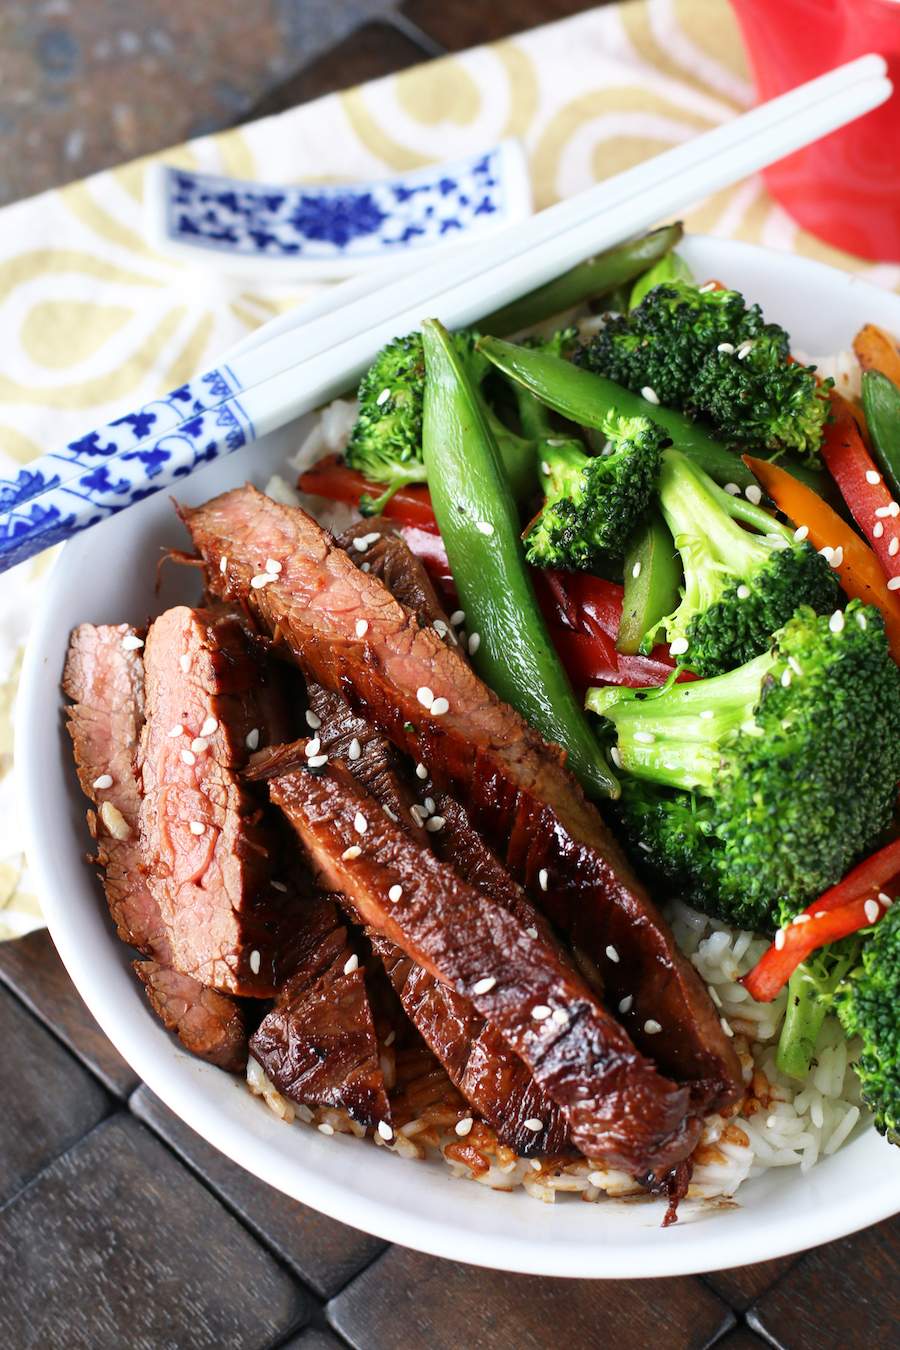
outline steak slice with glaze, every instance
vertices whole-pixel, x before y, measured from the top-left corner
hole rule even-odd
[[[740,1065],[704,986],[602,820],[565,767],[562,752],[544,742],[514,710],[501,702],[432,628],[421,628],[378,579],[362,572],[315,521],[299,508],[284,507],[247,485],[181,514],[207,567],[208,583],[219,595],[248,607],[258,626],[291,652],[309,678],[343,694],[401,748],[425,763],[437,783],[465,801],[474,826],[503,855],[512,872],[570,940],[577,954],[600,970],[611,1006],[630,998],[623,1020],[634,1041],[674,1076],[691,1083],[694,1111],[703,1114],[734,1101],[741,1091]],[[249,585],[262,556],[281,563],[281,574],[257,590]],[[446,700],[446,711],[436,716],[430,709],[432,698]]]
[[[257,799],[244,788],[239,776],[253,747],[284,736],[284,711],[267,664],[240,620],[225,614],[179,606],[167,611],[151,625],[145,646],[146,719],[140,740],[138,766],[142,790],[140,820],[142,853],[148,869],[148,882],[169,934],[172,967],[210,987],[245,996],[273,996],[291,964],[290,944],[295,923],[295,898],[273,873],[275,838]]]
[[[690,1091],[664,1078],[633,1046],[623,1028],[602,1008],[584,982],[561,962],[550,944],[530,934],[510,913],[463,881],[391,819],[340,762],[330,761],[326,769],[298,769],[270,780],[270,794],[296,831],[324,885],[347,896],[361,919],[440,981],[465,994],[480,1015],[496,1027],[512,1050],[526,1063],[542,1088],[565,1112],[575,1146],[637,1174],[676,1163],[691,1152],[700,1133],[700,1120],[689,1117]]]
[[[140,637],[128,624],[98,626],[83,624],[72,633],[63,678],[63,691],[73,702],[66,712],[81,788],[100,810],[87,813],[109,907],[120,939],[154,959],[134,964],[155,1012],[193,1054],[236,1072],[246,1064],[247,1042],[243,1011],[229,996],[213,993],[191,977],[170,970],[171,948],[159,907],[147,884],[139,843],[140,795],[134,760],[143,719],[144,679]]]
[[[390,1110],[379,1052],[379,1046],[365,980],[365,972],[334,902],[322,896],[309,896],[299,915],[302,937],[296,968],[279,992],[274,1005],[251,1038],[250,1051],[280,1092],[299,1103],[345,1109],[351,1117],[370,1128],[390,1119]]]

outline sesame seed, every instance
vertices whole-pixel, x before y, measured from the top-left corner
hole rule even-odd
[[[333,1136],[335,1131],[333,1126],[327,1122],[322,1122],[317,1127],[318,1131],[327,1136]]]
[[[541,471],[544,476],[549,476],[551,471],[549,463],[545,460],[542,460],[540,465]]]
[[[250,953],[249,962],[250,968],[253,974],[258,974],[261,966],[261,956],[259,951],[255,949]]]
[[[183,725],[180,722],[172,726],[167,734],[171,738],[175,738],[181,736],[184,731]]]
[[[321,749],[321,740],[318,736],[311,739],[307,742],[304,753],[308,758],[318,754]]]
[[[865,475],[867,483],[875,485],[881,482],[881,476],[876,470],[868,470]]]
[[[845,619],[842,611],[838,610],[831,615],[829,622],[829,628],[831,632],[837,634],[843,631],[845,624]]]
[[[762,496],[762,492],[759,486],[755,484],[750,484],[745,488],[744,493],[747,500],[756,506],[760,503]]]
[[[612,762],[618,768],[622,768],[622,759],[621,754],[617,746],[612,746],[609,751]]]
[[[321,726],[321,718],[314,712],[310,709],[307,709],[305,715],[306,722],[309,728],[313,730],[318,730]]]
[[[445,821],[445,817],[438,815],[434,815],[425,822],[425,829],[429,832],[438,832],[444,827]]]
[[[410,808],[410,812],[416,824],[421,827],[427,815],[425,808],[419,804],[415,804]]]
[[[900,576],[894,576],[887,581],[887,589],[890,591],[894,591],[900,588]]]
[[[477,981],[472,987],[473,994],[480,995],[488,993],[496,986],[496,977],[488,976]]]
[[[729,482],[724,485],[724,489],[729,495],[736,496],[740,496],[740,489],[739,485],[733,482]]]
[[[620,959],[617,951],[615,947],[611,945],[608,945],[605,950],[606,955],[611,962],[618,963]]]
[[[433,716],[440,716],[446,713],[449,709],[449,703],[447,699],[443,697],[438,697],[431,703],[430,711]]]
[[[202,737],[195,737],[191,743],[191,750],[196,754],[201,754],[205,752],[208,747],[208,741]]]
[[[422,686],[417,689],[416,697],[418,702],[426,708],[430,709],[434,701],[435,697],[433,692],[428,686]]]
[[[122,640],[122,646],[124,650],[129,651],[138,650],[144,646],[144,641],[140,638],[133,634],[126,634]]]
[[[833,550],[832,555],[829,561],[833,568],[838,568],[842,566],[844,559],[843,547],[839,545]]]
[[[900,538],[895,536],[890,542],[888,548],[888,555],[892,557],[895,556],[900,548]]]
[[[284,883],[276,880],[272,880],[271,883],[272,888],[281,893],[287,893],[289,887]]]
[[[258,728],[253,728],[247,735],[245,739],[245,746],[252,751],[257,750],[260,740],[260,732]]]
[[[893,903],[893,898],[884,892],[879,892],[878,899],[885,908],[889,908]]]
[[[365,636],[368,630],[369,625],[367,619],[360,619],[356,621],[355,628],[356,637],[361,638]]]
[[[203,822],[196,820],[189,821],[189,829],[192,834],[197,836],[202,835],[205,831],[206,827]]]
[[[228,560],[227,556],[223,555],[220,560],[219,569],[221,574],[225,574],[227,570]]]
[[[457,1122],[455,1126],[455,1132],[458,1136],[463,1137],[467,1136],[470,1132],[473,1126],[474,1122],[472,1117],[465,1117]]]
[[[353,545],[356,551],[361,552],[366,552],[369,546],[368,542],[368,536],[355,538],[353,541]]]
[[[426,780],[428,777],[428,771],[426,767],[423,763],[419,762],[416,766],[415,772],[417,777],[421,780]]]
[[[122,814],[112,802],[106,800],[101,804],[99,813],[101,821],[112,836],[120,841],[128,839],[131,834],[131,829]]]
[[[527,936],[533,939],[537,939],[538,935],[537,928],[533,926],[529,926],[524,929]]]
[[[427,815],[431,815],[435,812],[436,804],[433,797],[428,796],[425,799],[423,804]]]
[[[529,1118],[523,1122],[525,1128],[535,1133],[540,1132],[543,1128],[543,1122],[537,1118]]]
[[[716,350],[721,353],[728,354],[733,354],[735,350],[734,345],[728,342],[719,343]]]
[[[541,890],[546,892],[548,888],[548,869],[544,868],[540,868],[538,875],[538,879]]]
[[[824,917],[828,911],[820,910],[815,912],[813,917],[817,919]]]
[[[362,851],[360,846],[354,844],[345,849],[341,855],[342,859],[348,861],[356,859],[361,855]]]
[[[645,731],[638,731],[634,733],[633,739],[637,742],[643,744],[653,744],[655,741],[655,737],[653,733]]]
[[[736,355],[739,360],[743,360],[748,356],[754,345],[752,341],[746,341],[738,347]]]
[[[736,593],[738,599],[747,599],[750,595],[750,588],[745,584],[740,584],[737,588]]]
[[[376,399],[376,406],[382,406],[390,399],[390,389],[386,386],[379,394]]]
[[[564,1026],[568,1024],[569,1020],[569,1014],[564,1008],[556,1008],[552,1014],[551,1019],[557,1026]]]
[[[707,293],[713,291],[717,288],[717,283],[715,280],[711,280],[698,287],[698,293]]]
[[[775,932],[774,943],[776,950],[783,950],[785,943],[785,931],[782,927]]]
[[[283,566],[281,562],[272,558],[267,558],[264,565],[264,571],[272,576],[277,576],[283,571]]]
[[[389,888],[388,895],[389,900],[395,903],[402,899],[403,889],[399,884],[394,884]]]
[[[729,1038],[733,1038],[734,1034],[733,1030],[727,1020],[723,1017],[720,1017],[720,1024],[722,1029]]]
[[[345,975],[349,975],[359,969],[359,957],[354,953],[346,961],[343,968],[343,972]]]
[[[264,572],[253,576],[251,579],[250,584],[253,589],[260,589],[275,579],[272,574]]]
[[[481,534],[487,537],[491,536],[494,532],[494,526],[489,522],[484,520],[476,522],[476,527]]]
[[[180,755],[182,762],[189,766],[193,766],[196,762],[196,756],[191,750],[183,749],[180,753]]]
[[[191,666],[191,657],[189,653],[185,653],[180,656],[179,661],[181,671],[187,674],[190,670]]]
[[[385,1038],[384,1041],[384,1046],[389,1048],[394,1042],[396,1038],[396,1030],[391,1030]]]
[[[891,513],[889,506],[883,506],[876,509],[874,513],[875,517],[881,519],[889,517]]]
[[[356,761],[360,759],[362,752],[362,748],[359,739],[354,736],[348,748],[348,756],[351,761]]]
[[[649,1035],[660,1033],[662,1028],[660,1023],[654,1019],[649,1019],[644,1023],[643,1028],[644,1032]]]
[[[793,537],[795,541],[799,542],[805,540],[809,533],[809,528],[805,525],[800,525],[795,531]]]
[[[458,609],[452,613],[450,617],[451,625],[458,626],[465,622],[465,611],[461,609]]]
[[[780,682],[782,686],[786,688],[790,687],[793,678],[792,671],[787,667],[782,673]]]
[[[113,777],[108,773],[104,773],[97,777],[93,782],[92,787],[97,790],[102,790],[110,788],[113,784]]]
[[[533,1007],[531,1016],[534,1020],[543,1021],[550,1017],[552,1011],[547,1005],[539,1004]]]
[[[388,1142],[393,1139],[394,1133],[393,1129],[387,1121],[381,1120],[378,1124],[378,1133],[381,1137],[383,1139]]]
[[[467,643],[467,648],[470,655],[476,654],[479,648],[481,640],[479,633],[474,632],[469,635]]]
[[[871,924],[875,923],[879,919],[881,911],[880,907],[877,901],[873,899],[868,899],[864,905],[864,911],[867,921]]]
[[[884,521],[878,520],[873,527],[873,537],[880,538],[884,535]]]
[[[368,827],[368,823],[366,818],[359,810],[354,815],[353,826],[355,831],[361,835],[365,834]]]
[[[308,758],[308,767],[314,769],[324,767],[328,762],[329,756],[325,753],[313,756]]]
[[[675,656],[685,654],[689,648],[689,641],[684,637],[676,637],[670,644],[670,653]]]
[[[658,396],[653,388],[649,386],[643,386],[640,392],[642,397],[648,402],[654,405],[659,405],[660,401]]]
[[[214,717],[210,716],[205,719],[199,733],[201,737],[208,737],[213,735],[217,730],[219,725],[218,720]]]
[[[631,575],[635,580],[639,577],[642,569],[642,565],[640,559],[634,563],[631,571]]]

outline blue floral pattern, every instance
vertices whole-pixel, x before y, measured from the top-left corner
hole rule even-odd
[[[200,465],[238,449],[256,436],[237,396],[242,386],[228,368],[213,369],[132,413],[126,414],[98,431],[91,432],[22,469],[15,479],[0,480],[0,570],[4,570],[184,477]]]
[[[298,259],[322,264],[340,259],[343,263],[430,246],[480,229],[506,210],[502,146],[459,162],[417,171],[398,179],[347,187],[298,185],[276,188],[168,166],[164,179],[166,233],[171,241],[250,258]]]

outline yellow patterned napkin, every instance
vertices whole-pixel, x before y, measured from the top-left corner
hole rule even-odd
[[[497,44],[433,62],[221,135],[196,140],[159,157],[177,165],[276,182],[364,180],[461,156],[513,135],[521,138],[527,150],[537,208],[572,193],[733,117],[750,103],[752,94],[736,26],[725,0],[628,0]],[[141,233],[145,159],[0,210],[0,471],[4,472],[186,380],[240,336],[315,290],[228,281],[153,252]],[[0,936],[15,936],[41,922],[15,822],[11,714],[22,647],[48,564],[46,557],[24,565],[0,580]],[[687,214],[688,227],[815,256],[895,288],[900,282],[900,267],[865,265],[810,238],[769,199],[759,177],[712,196]]]

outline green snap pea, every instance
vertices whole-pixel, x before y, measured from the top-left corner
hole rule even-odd
[[[625,654],[638,653],[646,634],[655,629],[662,619],[673,612],[678,603],[681,568],[672,536],[660,513],[654,510],[650,512],[631,538],[624,559],[624,590],[623,607],[617,641],[617,650]]]
[[[869,370],[862,375],[862,401],[873,452],[895,499],[900,499],[900,391],[888,377],[879,371]]]

